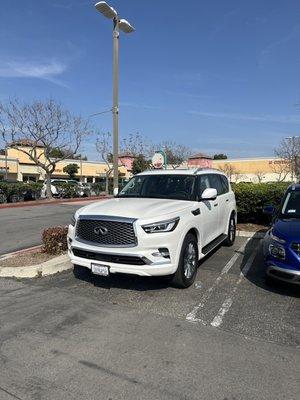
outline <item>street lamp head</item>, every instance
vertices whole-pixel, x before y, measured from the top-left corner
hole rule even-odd
[[[116,18],[117,17],[117,13],[115,9],[110,6],[104,1],[101,1],[95,4],[95,8],[103,15],[107,18],[112,19]]]
[[[119,28],[125,33],[130,33],[135,31],[134,27],[126,20],[124,19],[120,19],[119,22]]]

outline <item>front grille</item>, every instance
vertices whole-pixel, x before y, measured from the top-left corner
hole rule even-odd
[[[291,247],[294,252],[299,256],[300,256],[300,243],[299,243],[293,242],[295,243],[292,243]]]
[[[112,217],[102,217],[86,216],[78,219],[76,226],[76,236],[77,240],[81,240],[88,242],[95,243],[102,246],[131,247],[135,246],[137,243],[133,226],[133,219],[125,218],[115,219]]]
[[[144,265],[145,263],[143,259],[139,257],[135,256],[117,255],[93,252],[75,248],[72,249],[74,255],[78,257],[88,259],[106,262],[125,264],[136,265]]]

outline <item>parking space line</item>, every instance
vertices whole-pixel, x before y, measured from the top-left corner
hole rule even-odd
[[[222,324],[224,316],[228,312],[231,307],[233,303],[233,299],[237,291],[239,285],[242,281],[244,277],[246,277],[250,269],[260,247],[260,242],[255,248],[243,268],[241,272],[238,280],[232,291],[231,296],[227,297],[223,303],[217,314],[212,321],[210,325],[214,327],[218,327]]]
[[[205,304],[212,294],[213,291],[218,285],[224,275],[225,274],[229,272],[229,271],[235,263],[240,255],[244,252],[247,245],[250,240],[250,237],[235,253],[232,257],[226,264],[222,270],[220,274],[216,279],[213,284],[204,294],[201,299],[201,302],[193,308],[193,309],[188,315],[187,313],[186,320],[187,320],[191,322],[201,322],[206,325],[206,322],[196,317],[198,311],[205,306]]]

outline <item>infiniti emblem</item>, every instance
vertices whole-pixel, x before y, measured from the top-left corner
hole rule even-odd
[[[107,228],[102,226],[99,226],[94,228],[94,233],[97,235],[101,235],[103,236],[107,234],[108,233],[108,229]]]

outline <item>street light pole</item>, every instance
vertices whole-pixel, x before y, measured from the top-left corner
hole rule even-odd
[[[121,30],[125,33],[130,33],[134,31],[134,29],[127,20],[119,18],[117,11],[112,7],[108,5],[105,1],[101,1],[95,4],[96,9],[103,15],[108,18],[113,20],[113,105],[112,109],[113,125],[113,194],[116,195],[118,194],[118,170],[119,148],[119,88],[118,90],[119,82],[119,35]]]
[[[118,194],[118,174],[119,152],[119,21],[117,17],[115,17],[113,23],[114,23],[113,34],[113,107],[112,111],[113,117],[113,194],[116,195]]]

